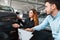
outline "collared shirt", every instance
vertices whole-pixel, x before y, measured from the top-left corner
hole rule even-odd
[[[52,32],[52,33],[54,40],[60,40],[60,10],[55,17],[53,17],[50,15],[47,16],[43,22],[39,25],[35,27],[33,27],[33,30],[38,30],[38,31],[45,28],[49,25],[50,25]]]

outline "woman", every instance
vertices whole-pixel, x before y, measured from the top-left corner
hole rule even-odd
[[[39,23],[38,22],[38,18],[37,13],[35,9],[31,9],[28,14],[29,17],[25,19],[24,23],[22,20],[23,19],[18,16],[18,24],[16,23],[13,24],[14,29],[15,28],[19,28],[17,27],[27,29],[27,28],[31,28],[38,25]],[[19,27],[20,22],[23,26],[20,25]]]
[[[26,20],[25,18],[25,22],[23,24],[23,28],[31,28],[38,25],[39,23],[38,22],[38,18],[37,13],[35,9],[31,9],[29,12],[28,16],[29,14],[29,16]]]
[[[52,36],[51,31],[44,29],[45,30],[36,31],[36,29],[33,33],[33,37],[29,40],[51,40],[52,38]],[[37,25],[38,25],[38,18],[36,12],[36,10],[32,9],[29,11],[29,17],[30,21],[33,19],[34,22],[33,22],[30,24],[29,24],[30,22],[26,24],[29,26],[32,25],[34,26],[32,26],[30,28],[26,26],[28,28],[24,29],[28,31],[31,30],[31,28]],[[33,10],[34,10],[34,11],[33,12]],[[32,30],[32,31],[33,31],[34,30]],[[33,24],[34,23],[34,25]]]

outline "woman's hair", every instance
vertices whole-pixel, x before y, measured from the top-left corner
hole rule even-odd
[[[37,11],[35,9],[31,9],[33,12],[33,18],[35,26],[39,24],[38,20]]]

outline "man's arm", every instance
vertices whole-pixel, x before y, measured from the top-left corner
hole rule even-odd
[[[54,40],[60,40],[60,29],[58,35],[57,34]]]
[[[48,18],[49,20],[49,16],[47,16],[43,22],[39,25],[29,29],[29,28],[25,30],[29,31],[38,30],[38,31],[45,28],[49,25]]]
[[[59,23],[58,33],[55,38],[54,40],[60,40],[60,20]]]
[[[43,22],[39,25],[32,28],[34,30],[38,30],[38,31],[45,28],[49,25],[48,18],[49,20],[49,16],[47,16]]]

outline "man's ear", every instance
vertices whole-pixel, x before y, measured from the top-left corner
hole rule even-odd
[[[56,9],[56,5],[54,4],[52,4],[52,9]]]

